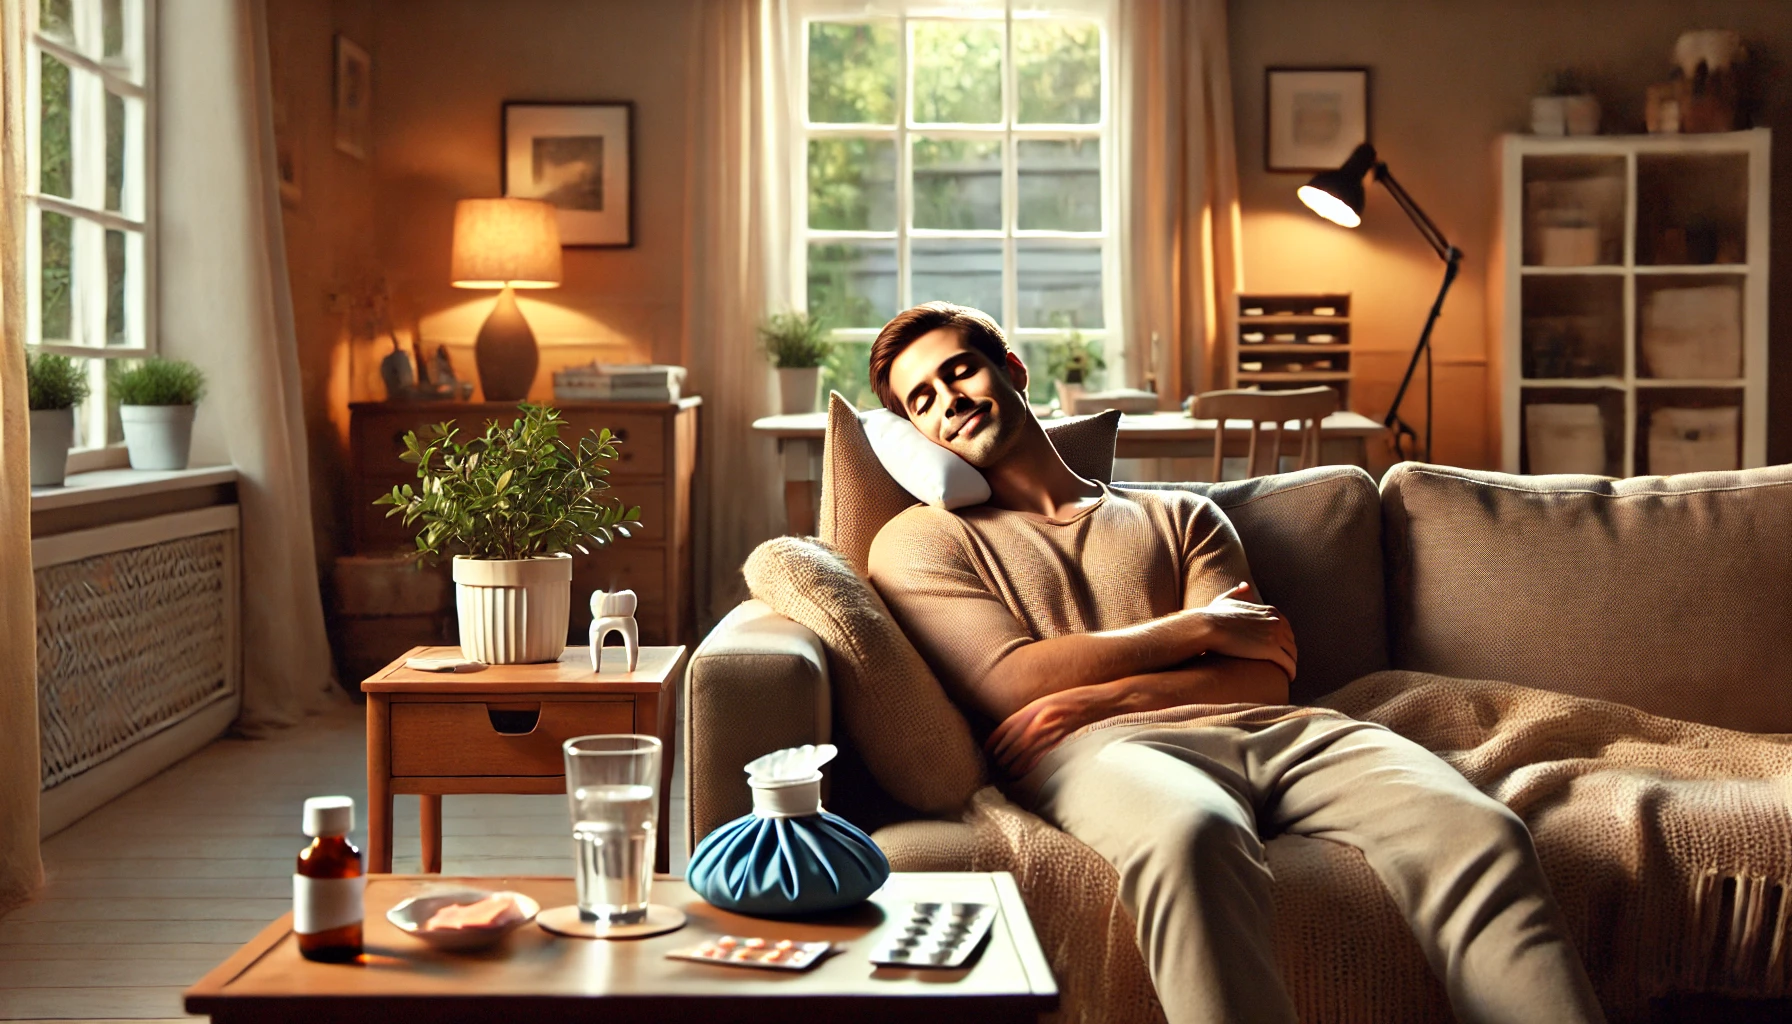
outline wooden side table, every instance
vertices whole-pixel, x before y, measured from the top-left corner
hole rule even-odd
[[[1059,1005],[1058,989],[1013,878],[1009,873],[894,873],[867,907],[780,921],[733,914],[703,902],[680,879],[655,879],[651,898],[688,914],[686,927],[660,936],[612,942],[559,938],[532,924],[513,932],[491,951],[472,956],[435,951],[399,931],[383,916],[390,907],[443,878],[372,875],[366,884],[365,929],[367,965],[317,963],[300,958],[291,930],[291,914],[284,915],[185,992],[186,1012],[210,1015],[214,1024],[327,1021],[337,1024],[452,1024],[488,1020],[525,1020],[535,1024],[610,1021],[776,1024],[807,1020],[838,1020],[866,1024],[925,1021],[929,1024],[1032,1024]],[[997,904],[999,913],[982,948],[961,969],[929,970],[873,966],[867,956],[884,935],[903,924],[899,916],[909,901],[971,901]],[[748,969],[666,958],[666,953],[726,934],[842,943],[845,948],[803,974]],[[520,890],[549,908],[577,899],[571,878],[468,878],[454,880],[472,888]]]
[[[423,870],[435,874],[441,871],[441,796],[480,793],[550,794],[565,793],[562,742],[579,735],[631,733],[654,735],[663,742],[657,868],[666,871],[669,861],[669,803],[674,753],[674,693],[686,659],[686,647],[641,647],[636,671],[628,672],[621,647],[605,648],[601,674],[591,673],[588,647],[569,647],[555,663],[487,666],[451,673],[424,672],[403,667],[409,657],[460,657],[459,647],[415,647],[360,684],[367,698],[368,871],[390,872],[392,860],[392,795],[419,795]]]

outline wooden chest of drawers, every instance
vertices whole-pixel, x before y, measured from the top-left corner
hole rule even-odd
[[[584,644],[590,620],[588,600],[591,590],[633,588],[639,596],[638,620],[643,645],[669,645],[694,641],[695,622],[691,559],[691,489],[696,453],[699,397],[688,397],[677,403],[605,402],[554,402],[568,421],[562,435],[568,442],[592,429],[608,428],[619,440],[619,457],[610,470],[611,494],[627,505],[640,505],[642,528],[610,547],[574,557],[571,642]],[[488,419],[515,416],[516,405],[508,403],[351,403],[352,479],[350,489],[354,546],[358,555],[381,555],[411,550],[414,534],[372,501],[396,485],[417,483],[414,468],[400,460],[405,433],[451,419],[466,433],[481,433]]]

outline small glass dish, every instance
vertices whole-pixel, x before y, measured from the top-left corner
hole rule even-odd
[[[514,898],[520,917],[496,926],[427,929],[423,926],[439,911],[448,906],[473,904],[498,894],[491,890],[457,889],[426,892],[407,898],[387,911],[386,917],[395,927],[439,950],[455,952],[475,951],[493,946],[506,935],[534,920],[540,909],[539,903],[524,894],[508,890],[503,893]]]

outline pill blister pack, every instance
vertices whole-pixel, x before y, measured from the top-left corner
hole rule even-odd
[[[919,902],[910,904],[906,920],[898,921],[870,954],[869,960],[877,965],[952,968],[961,966],[976,949],[992,925],[997,910],[993,904],[952,902]]]
[[[680,959],[734,966],[793,971],[802,971],[811,967],[836,948],[830,941],[800,942],[743,936],[724,935],[695,947],[668,952],[668,958]]]

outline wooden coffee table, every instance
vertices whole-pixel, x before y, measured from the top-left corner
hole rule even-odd
[[[1011,875],[1000,873],[907,873],[894,875],[869,905],[828,917],[779,922],[724,912],[696,898],[680,879],[656,880],[653,899],[685,910],[690,922],[677,932],[634,941],[560,939],[530,924],[509,935],[495,950],[472,954],[443,954],[398,931],[384,917],[386,909],[430,884],[451,881],[481,888],[522,890],[549,908],[575,899],[572,879],[374,876],[366,889],[366,953],[359,964],[318,964],[299,957],[286,914],[185,992],[185,1008],[222,1024],[241,1022],[455,1022],[524,1020],[539,1024],[567,1021],[765,1021],[780,1024],[809,1020],[968,1022],[1030,1021],[1057,1007],[1058,991]],[[995,902],[1001,909],[987,940],[968,966],[950,971],[875,967],[866,959],[881,930],[897,926],[904,903],[925,900]],[[669,959],[664,954],[724,934],[844,942],[848,947],[804,973],[773,972]]]
[[[565,793],[562,742],[579,735],[633,733],[657,736],[663,744],[656,866],[666,871],[669,857],[669,805],[674,753],[674,693],[685,662],[686,647],[640,647],[636,670],[630,673],[621,647],[605,648],[601,674],[591,673],[589,647],[568,647],[557,663],[485,666],[446,674],[404,668],[407,657],[461,657],[459,647],[415,647],[360,684],[367,696],[368,870],[389,873],[392,861],[392,795],[419,795],[423,870],[441,871],[441,801],[444,794],[500,793],[547,794]]]

